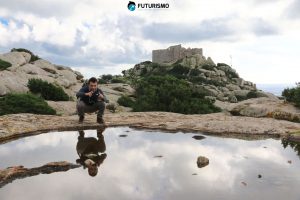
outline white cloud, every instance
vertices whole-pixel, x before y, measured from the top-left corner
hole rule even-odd
[[[113,73],[120,73],[124,66],[133,65],[139,62],[151,59],[151,50],[181,43],[183,46],[202,47],[206,56],[212,57],[214,61],[230,63],[229,55],[233,55],[233,65],[243,78],[259,83],[292,83],[298,80],[296,74],[300,72],[297,67],[297,55],[293,52],[299,52],[299,45],[296,41],[300,31],[300,24],[293,10],[292,5],[298,5],[295,0],[279,1],[238,1],[228,0],[197,1],[191,0],[183,1],[167,0],[161,1],[170,3],[170,9],[160,10],[139,10],[132,12],[128,11],[126,7],[128,2],[123,0],[113,1],[86,0],[44,1],[30,0],[26,1],[10,0],[12,1],[0,1],[0,18],[9,21],[8,26],[0,22],[0,51],[7,51],[14,47],[27,47],[37,54],[55,63],[67,65],[83,69],[85,75],[90,76],[93,72],[98,73],[106,72]],[[148,0],[142,0],[138,2],[151,2]]]

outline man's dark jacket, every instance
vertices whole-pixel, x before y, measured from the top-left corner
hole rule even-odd
[[[84,102],[84,103],[88,105],[92,105],[98,101],[98,98],[100,94],[102,94],[104,98],[104,102],[108,102],[107,98],[106,97],[101,89],[97,88],[95,92],[94,91],[91,97],[85,95],[85,93],[91,92],[90,91],[88,86],[86,86],[82,87],[79,91],[79,92],[76,93],[77,98],[81,98],[79,99]]]

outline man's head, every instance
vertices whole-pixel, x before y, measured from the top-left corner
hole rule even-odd
[[[88,171],[89,175],[93,177],[97,175],[98,171],[98,166],[97,168],[96,162],[95,164],[88,166]]]
[[[96,91],[98,82],[97,78],[93,77],[89,79],[88,82],[89,90],[92,91]]]

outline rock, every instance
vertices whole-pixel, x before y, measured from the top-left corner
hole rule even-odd
[[[243,182],[240,183],[244,186],[247,186],[247,183],[243,181]]]
[[[259,173],[258,178],[262,178],[262,175],[260,174]]]
[[[32,56],[28,53],[24,52],[10,52],[8,53],[7,53],[0,55],[0,59],[4,60],[5,61],[10,62],[12,65],[12,67],[10,68],[17,67],[27,64]]]
[[[166,112],[128,112],[110,113],[106,111],[104,115],[104,119],[108,127],[121,126],[129,126],[134,128],[155,129],[159,129],[171,132],[177,131],[194,132],[201,132],[219,134],[229,137],[234,133],[234,137],[245,138],[249,139],[249,135],[255,138],[266,138],[266,135],[275,137],[278,136],[286,136],[290,133],[300,130],[300,123],[296,123],[282,120],[278,120],[270,118],[264,118],[242,117],[232,116],[225,113],[217,113],[201,115],[188,115]],[[0,141],[28,135],[32,135],[51,130],[57,130],[64,131],[71,130],[76,131],[86,129],[95,129],[100,126],[96,122],[96,114],[86,115],[85,122],[82,124],[78,124],[78,115],[66,116],[55,116],[28,114],[24,114],[15,114],[0,116]]]
[[[9,93],[13,93],[11,92],[18,93],[26,92],[28,91],[27,84],[28,81],[27,76],[26,74],[13,72],[5,70],[4,71],[0,71],[0,96],[3,96]]]
[[[232,103],[237,103],[238,101],[236,97],[237,96],[231,95],[229,97],[229,102]]]
[[[209,57],[207,58],[207,62],[210,66],[211,65],[215,66],[215,64],[213,60],[212,61],[211,57]]]
[[[247,99],[247,96],[250,91],[248,90],[234,90],[233,92],[236,97],[238,98],[238,97],[242,99]]]
[[[254,106],[256,105],[250,106],[249,106],[245,104],[241,104],[233,108],[230,112],[232,114],[236,116],[244,116],[259,117],[263,117],[267,115],[268,114],[268,110],[267,108],[259,107]]]
[[[241,88],[237,85],[231,84],[227,84],[226,87],[228,89],[231,91],[237,90],[236,91],[241,90]]]
[[[233,79],[236,83],[238,86],[244,86],[244,80],[241,78],[233,78]]]
[[[196,140],[202,140],[206,138],[207,137],[205,137],[201,135],[195,135],[191,138],[194,138]]]
[[[216,97],[212,96],[205,96],[204,98],[209,100],[213,102],[216,100]]]
[[[232,114],[236,116],[260,117],[271,117],[277,119],[281,119],[291,121],[300,122],[300,109],[297,108],[290,104],[284,102],[284,100],[279,100],[278,98],[274,97],[268,98],[270,97],[261,97],[259,98],[254,98],[250,99],[234,104],[227,104],[219,102],[216,102],[217,106],[222,108],[224,110],[228,111]]]
[[[82,80],[84,77],[80,72],[76,71],[73,72],[76,74],[76,79],[78,80]]]
[[[106,108],[113,113],[116,112],[117,108],[116,104],[114,103],[110,103],[106,105]]]
[[[199,156],[197,159],[197,164],[198,168],[201,168],[207,166],[209,163],[209,159],[203,156]]]
[[[76,114],[76,101],[47,101],[48,105],[55,109],[58,115],[72,115]]]
[[[2,59],[11,63],[12,63],[12,67],[8,68],[8,70],[0,71],[0,96],[15,92],[20,93],[27,92],[28,90],[27,86],[28,80],[32,78],[41,79],[50,83],[53,83],[60,86],[64,89],[66,93],[75,98],[75,93],[77,88],[76,84],[80,85],[82,81],[83,76],[78,72],[74,71],[69,67],[59,66],[53,64],[43,59],[39,59],[31,63],[29,63],[31,56],[29,53],[23,52],[11,52],[4,54],[0,55],[0,59]]]
[[[23,179],[23,178],[35,176],[41,174],[50,174],[55,172],[68,171],[68,170],[80,167],[80,165],[69,163],[65,161],[60,161],[62,162],[51,162],[44,165],[40,167],[30,168],[25,168],[22,166],[17,166],[9,167],[3,170],[0,170],[0,188],[6,185],[7,184],[12,182],[17,179]]]
[[[262,97],[267,97],[271,99],[278,100],[278,97],[271,93],[262,91],[261,90],[257,90],[256,92],[257,98]]]
[[[218,90],[214,89],[211,87],[207,85],[204,86],[204,87],[210,97],[211,96],[217,97],[219,93]]]

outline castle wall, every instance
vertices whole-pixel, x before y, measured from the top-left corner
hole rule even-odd
[[[182,47],[180,46],[182,45],[176,45],[174,46],[170,46],[169,48],[165,49],[153,50],[152,53],[152,62],[159,63],[167,63],[174,62],[187,56],[189,57],[190,56],[198,54],[203,57],[203,53],[202,48],[190,48],[186,49]]]

